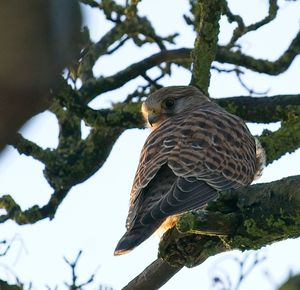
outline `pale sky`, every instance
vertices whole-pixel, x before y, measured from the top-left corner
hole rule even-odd
[[[44,220],[34,225],[19,226],[9,221],[1,226],[2,239],[17,238],[8,254],[0,260],[0,278],[14,282],[14,272],[24,284],[33,281],[33,289],[45,289],[44,285],[49,285],[53,290],[55,285],[59,285],[59,289],[65,289],[63,281],[70,281],[70,272],[62,257],[73,260],[81,248],[83,252],[78,268],[80,281],[84,281],[97,269],[96,281],[119,290],[154,260],[156,259],[159,238],[154,235],[129,254],[119,257],[113,257],[113,251],[117,242],[124,232],[130,191],[141,148],[150,131],[133,129],[123,133],[116,143],[107,161],[102,168],[87,181],[73,188],[58,210],[53,221]],[[43,205],[48,201],[51,191],[42,174],[43,165],[31,158],[20,156],[12,148],[0,157],[0,194],[10,194],[25,209],[35,204]],[[282,8],[275,22],[241,40],[244,52],[257,57],[274,60],[283,52],[298,30],[300,22],[300,2],[290,3],[279,1]],[[256,289],[273,290],[291,270],[300,272],[299,255],[300,239],[276,243],[263,249],[260,254],[267,256],[267,260],[258,266],[239,290],[251,290]],[[194,36],[192,30],[183,23],[182,13],[188,13],[188,1],[163,0],[159,1],[143,0],[140,6],[143,15],[147,15],[161,35],[166,35],[177,31],[183,34],[177,41],[179,47],[189,47],[193,46]],[[237,276],[237,268],[230,258],[242,256],[236,251],[209,258],[205,263],[195,268],[182,270],[160,289],[167,290],[177,290],[181,289],[198,290],[210,289],[211,275],[219,268],[225,269],[232,279]],[[286,74],[274,77],[248,72],[245,79],[248,85],[258,91],[270,90],[269,95],[300,92],[300,60],[299,55]],[[157,51],[157,47],[148,45],[142,50],[135,48],[133,44],[128,44],[116,55],[103,57],[95,66],[96,75],[109,75]],[[32,119],[22,130],[24,136],[44,147],[55,147],[57,143],[58,128],[54,116],[49,113],[44,113]],[[300,149],[294,153],[287,155],[268,166],[259,182],[267,182],[291,175],[300,174]],[[212,72],[210,93],[214,98],[247,94],[233,75],[222,75]],[[267,11],[266,1],[260,0],[242,1],[233,0],[229,2],[234,11],[243,15],[247,24],[261,19]],[[91,103],[92,108],[108,107],[111,103],[122,99],[138,85],[142,83],[140,78],[121,88],[103,95]],[[112,26],[105,22],[102,14],[87,8],[85,21],[91,28],[91,35],[95,41]],[[166,78],[162,84],[167,85],[189,84],[190,74],[179,68],[171,78]],[[233,27],[222,20],[221,43],[226,42]],[[281,124],[273,124],[268,126],[249,124],[250,130],[257,135],[266,127],[275,130]],[[95,283],[86,289],[97,289]],[[154,69],[149,73],[156,75]],[[268,279],[264,271],[269,273]]]

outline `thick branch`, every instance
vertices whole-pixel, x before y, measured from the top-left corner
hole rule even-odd
[[[279,121],[288,119],[289,112],[297,110],[298,110],[300,114],[300,95],[299,94],[295,95],[279,95],[264,97],[248,97],[244,96],[238,97],[231,97],[218,99],[214,99],[214,101],[227,110],[232,113],[239,116],[246,121],[251,122],[263,123],[267,123]]]
[[[197,10],[199,14],[200,22],[196,30],[197,34],[192,55],[193,61],[193,68],[191,84],[197,87],[204,93],[208,96],[208,90],[210,79],[210,75],[211,63],[214,61],[216,52],[218,39],[219,29],[219,20],[221,15],[222,9],[222,1],[216,0],[198,0],[196,11]]]
[[[279,159],[283,155],[288,152],[290,153],[294,151],[299,148],[300,144],[300,119],[299,115],[292,116],[288,121],[282,123],[281,128],[274,132],[266,130],[263,133],[259,138],[260,141],[267,153],[267,163],[271,163],[273,161]]]
[[[113,145],[124,129],[119,127],[101,127],[92,130],[87,138],[70,147],[69,149],[65,148],[61,153],[58,149],[53,155],[53,159],[50,160],[46,166],[44,171],[44,175],[52,188],[57,189],[71,187],[79,183],[83,182],[94,174],[104,163],[110,152]]]
[[[221,246],[217,241],[223,243],[223,247],[227,249],[238,249],[242,250],[251,249],[258,249],[273,242],[290,238],[294,238],[300,236],[300,176],[293,176],[269,183],[263,184],[258,184],[222,194],[220,198],[208,206],[206,211],[200,211],[197,213],[189,213],[182,216],[177,225],[178,229],[183,233],[179,234],[173,229],[171,238],[168,232],[164,237],[160,246],[160,255],[172,265],[185,265],[189,267],[195,266],[203,262],[203,251],[209,251],[211,256],[220,252]],[[199,240],[207,239],[205,246],[199,246]],[[216,224],[220,224],[223,226],[216,228]],[[182,246],[188,244],[188,250]]]
[[[262,123],[268,123],[280,121],[285,121],[290,120],[291,116],[300,115],[300,97],[299,93],[294,95],[278,95],[263,97],[240,96],[211,99],[231,113],[237,115],[247,122]],[[117,118],[131,120],[129,129],[133,126],[140,127],[142,123],[141,115],[139,114],[141,103],[137,102],[138,103],[130,103],[126,104],[120,103],[115,104],[113,109],[95,111],[93,110],[88,110],[82,117],[92,124],[97,122],[97,116],[102,115],[108,116],[111,114],[120,114]],[[104,121],[108,124],[112,125],[114,124],[109,122],[113,119],[109,118]]]
[[[107,112],[109,110],[104,110],[96,111],[91,109],[78,97],[77,92],[72,90],[70,86],[63,80],[59,91],[55,93],[55,101],[51,109],[56,114],[60,127],[59,144],[56,150],[53,149],[51,158],[47,163],[44,172],[44,174],[50,185],[55,189],[70,187],[84,181],[97,171],[103,164],[108,156],[113,145],[122,132],[126,129],[125,125],[130,125],[130,118],[127,123],[125,119],[126,113],[126,109],[117,111]],[[81,139],[81,130],[80,123],[83,119],[91,126],[91,130],[87,138]],[[131,117],[136,119],[137,112]],[[122,121],[124,121],[124,124],[118,123]]]

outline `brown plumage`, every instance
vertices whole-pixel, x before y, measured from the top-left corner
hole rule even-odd
[[[130,206],[126,225],[127,231],[116,246],[115,255],[124,254],[140,244],[168,220],[175,220],[173,217],[185,212],[201,208],[209,201],[217,198],[217,192],[248,185],[259,174],[264,163],[264,156],[260,145],[251,134],[242,119],[229,113],[218,105],[212,102],[196,88],[191,86],[174,86],[161,89],[150,95],[142,106],[142,112],[151,127],[152,132],[147,139],[142,150],[130,197]]]

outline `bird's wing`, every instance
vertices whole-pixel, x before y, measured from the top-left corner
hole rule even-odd
[[[217,196],[217,191],[202,180],[192,179],[186,179],[182,177],[175,177],[175,182],[169,187],[167,192],[158,200],[148,199],[143,205],[143,209],[140,213],[139,223],[145,226],[152,224],[159,224],[167,217],[203,207],[207,202],[216,198]],[[151,183],[147,193],[159,191],[159,184],[156,189]],[[175,176],[170,168],[166,166],[164,170],[168,170]],[[153,185],[157,184],[153,181]]]
[[[131,227],[132,223],[141,207],[141,204],[144,203],[145,191],[149,189],[148,184],[153,180],[162,189],[160,194],[166,194],[165,187],[170,188],[174,181],[172,178],[176,178],[175,174],[169,175],[170,172],[161,169],[168,162],[169,148],[171,146],[177,142],[177,137],[172,135],[170,139],[166,138],[169,133],[176,130],[176,125],[169,120],[166,120],[161,126],[151,133],[145,142],[141,152],[139,163],[135,176],[130,196],[130,205],[126,225],[127,229]],[[160,196],[158,192],[157,197]],[[159,170],[161,174],[158,174]]]
[[[205,182],[217,190],[225,190],[229,187],[235,187],[249,184],[253,180],[256,169],[256,146],[255,141],[244,122],[238,117],[230,114],[221,108],[212,103],[206,108],[192,111],[185,120],[180,122],[180,129],[175,133],[180,135],[178,142],[172,149],[168,157],[168,164],[173,171],[175,175],[187,178],[194,177]]]

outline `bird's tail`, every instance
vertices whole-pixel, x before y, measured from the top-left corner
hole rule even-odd
[[[114,252],[114,255],[122,255],[127,253],[132,250],[139,245],[149,237],[150,237],[159,225],[160,224],[156,225],[149,225],[149,229],[144,226],[140,228],[139,227],[135,227],[127,231],[123,236],[118,243]]]

